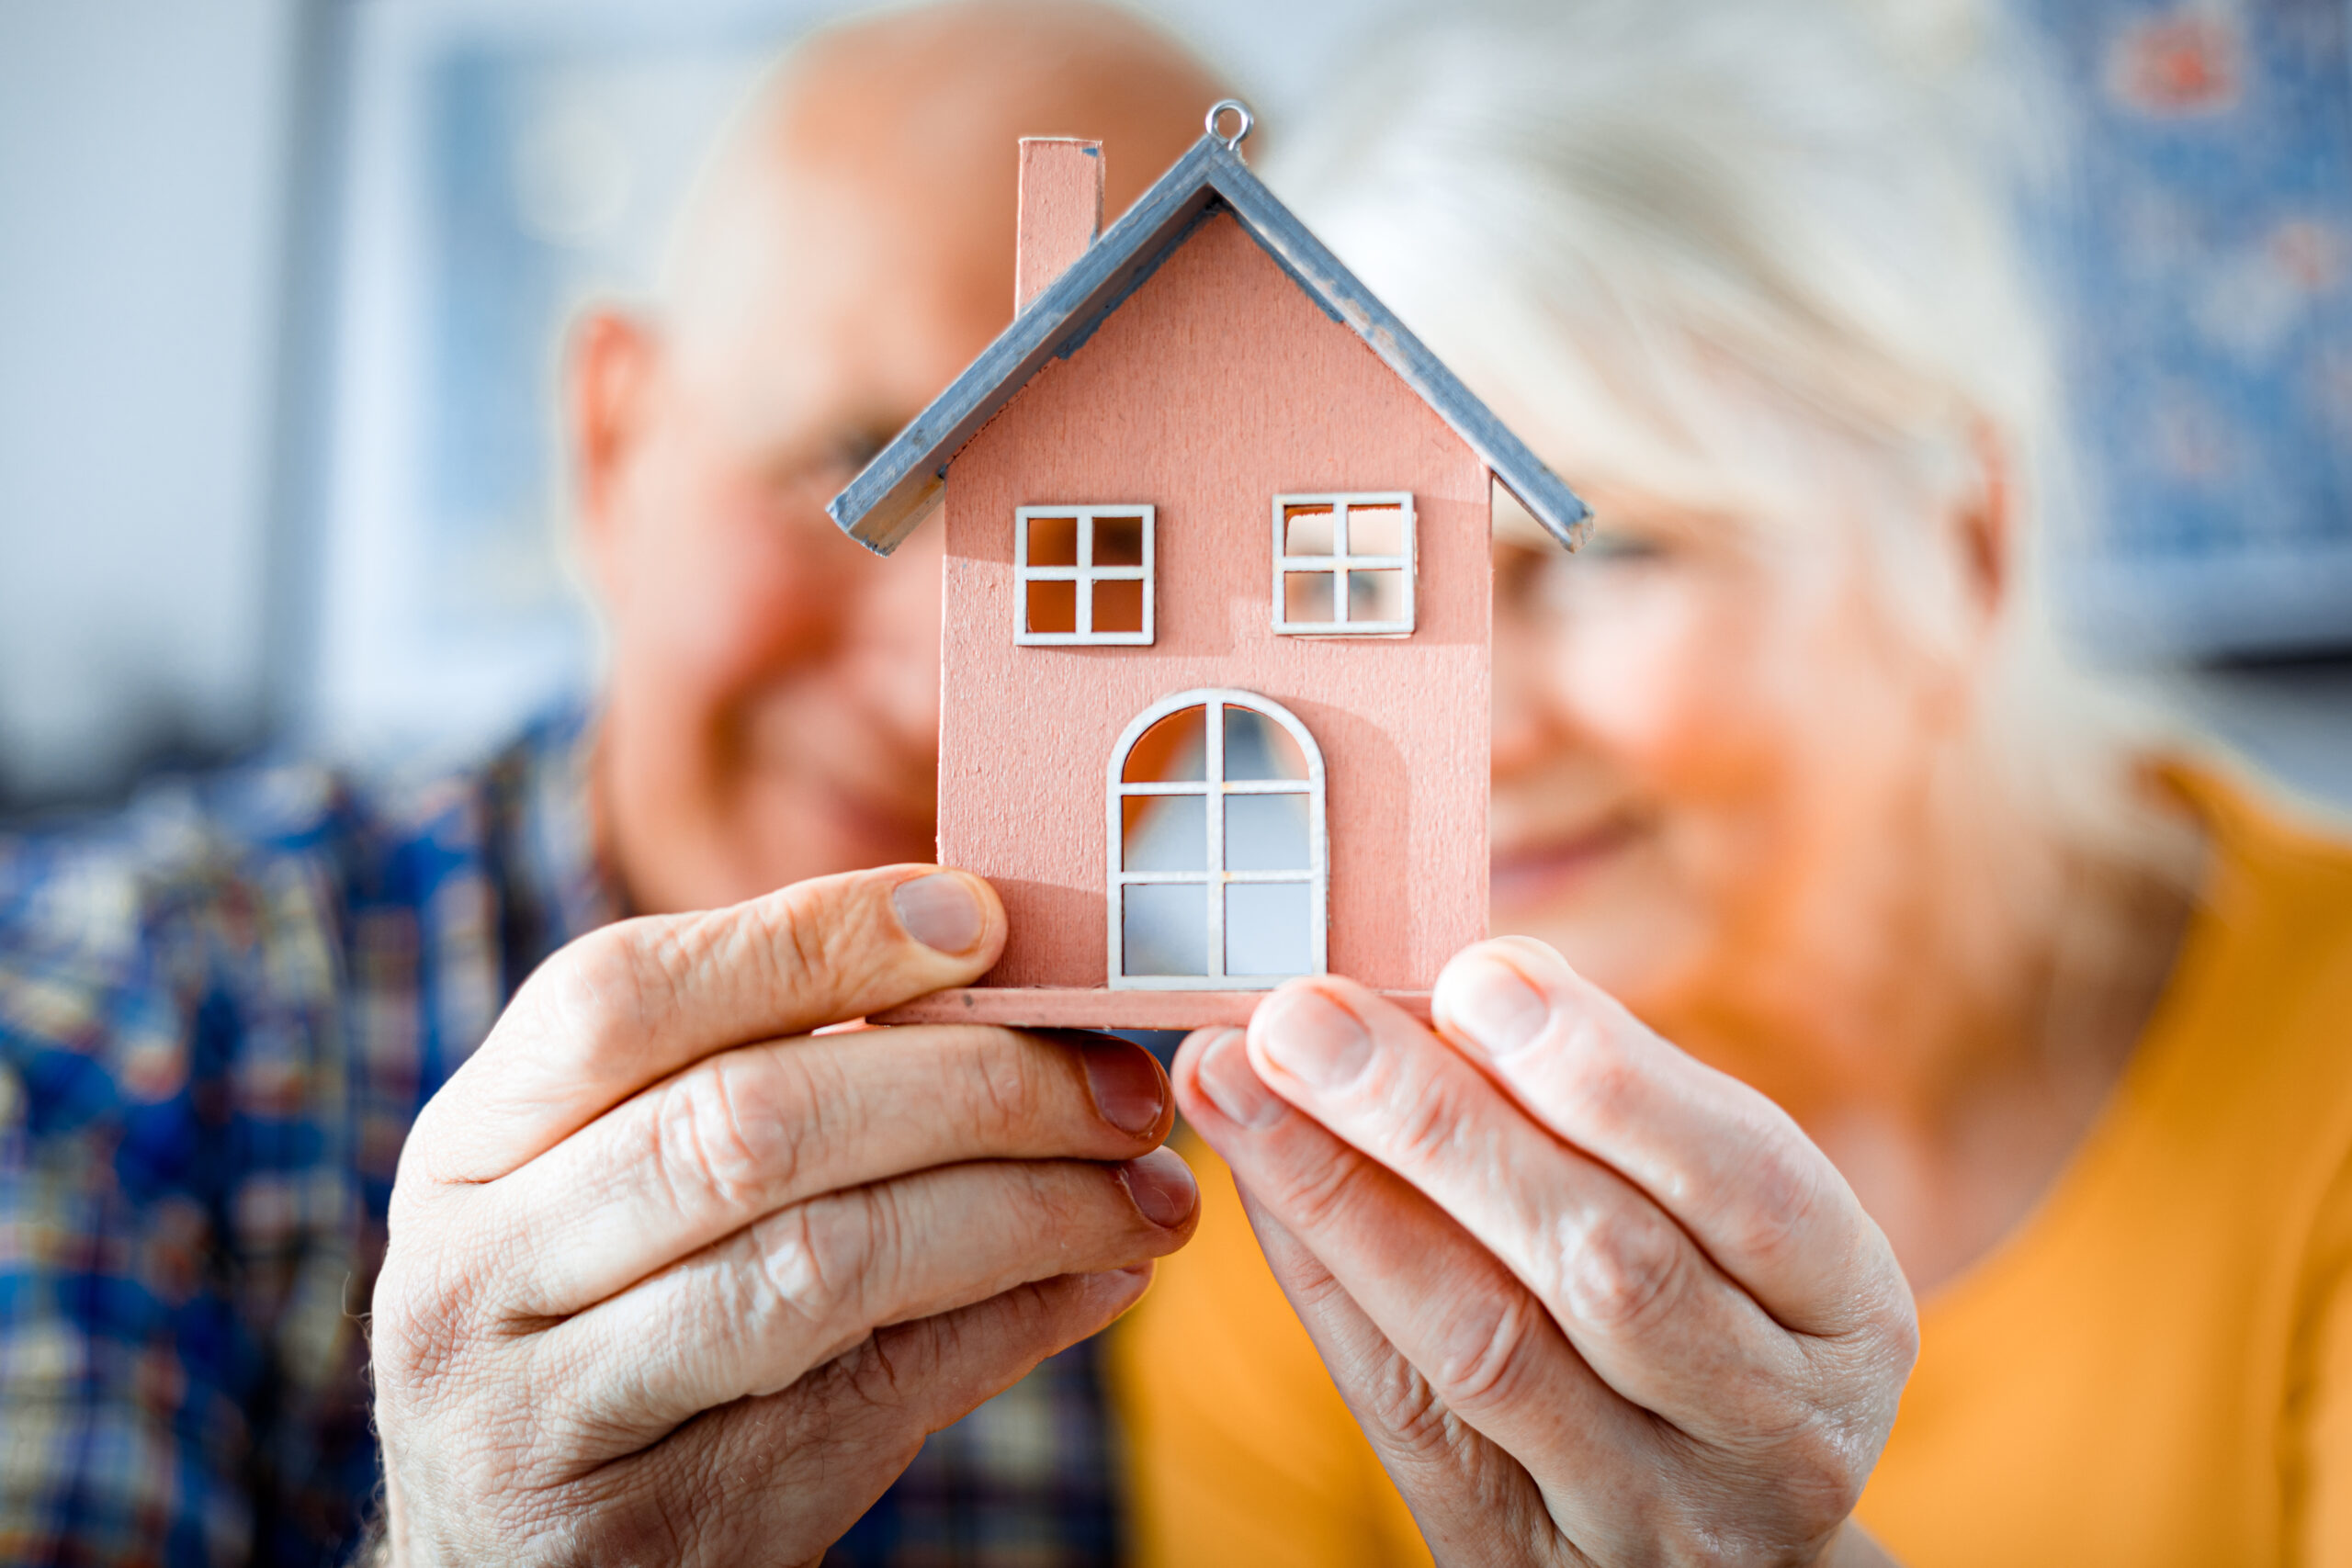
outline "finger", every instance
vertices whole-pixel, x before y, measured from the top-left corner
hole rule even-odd
[[[925,866],[902,865],[809,880],[725,909],[627,920],[584,936],[550,958],[522,987],[486,1042],[425,1108],[405,1154],[426,1160],[426,1173],[440,1181],[484,1181],[506,1174],[639,1090],[711,1052],[852,1019],[979,976],[1001,952],[1006,925],[1000,902],[982,878]]]
[[[1555,951],[1530,938],[1504,938],[1465,949],[1442,972],[1432,1001],[1437,1026],[1546,1128],[1624,1175],[1680,1224],[1713,1259],[1782,1324],[1807,1334],[1835,1336],[1878,1323],[1904,1285],[1889,1247],[1834,1166],[1780,1108],[1750,1087],[1694,1059],[1646,1029],[1611,997],[1576,974]]]
[[[1811,1385],[1810,1369],[1788,1334],[1715,1268],[1666,1213],[1619,1174],[1554,1139],[1461,1055],[1395,1006],[1351,981],[1321,977],[1285,986],[1257,1010],[1248,1033],[1249,1060],[1273,1091],[1429,1197],[1535,1293],[1589,1366],[1623,1396],[1700,1437],[1720,1440],[1794,1416],[1792,1390]]]
[[[535,1385],[558,1390],[568,1418],[627,1452],[709,1407],[778,1392],[885,1326],[955,1310],[1041,1279],[1130,1268],[1171,1252],[1188,1239],[1197,1218],[1197,1189],[1179,1156],[1161,1149],[1115,1168],[1075,1162],[978,1163],[929,1171],[793,1205],[537,1337]]]
[[[1165,1076],[1148,1051],[1105,1036],[1052,1037],[965,1026],[877,1030],[749,1046],[714,1055],[640,1093],[489,1189],[465,1222],[471,1233],[511,1256],[519,1239],[528,1251],[501,1274],[516,1314],[568,1315],[788,1204],[921,1169],[979,1159],[1120,1159],[1140,1155],[1164,1139],[1174,1111]]]
[[[884,1329],[852,1353],[823,1366],[784,1393],[717,1409],[630,1462],[605,1466],[582,1483],[583,1500],[614,1526],[594,1539],[596,1560],[617,1562],[812,1562],[861,1517],[911,1461],[924,1438],[1016,1382],[1047,1357],[1103,1328],[1141,1297],[1151,1277],[1148,1265],[1130,1270],[1046,1279],[944,1314]]]
[[[1180,1104],[1195,1130],[1229,1163],[1273,1268],[1345,1396],[1403,1487],[1408,1475],[1428,1480],[1426,1498],[1405,1491],[1418,1516],[1447,1494],[1446,1472],[1484,1462],[1450,1423],[1455,1417],[1510,1454],[1547,1456],[1547,1473],[1577,1476],[1588,1492],[1622,1496],[1665,1463],[1653,1424],[1604,1384],[1578,1357],[1544,1306],[1486,1247],[1406,1182],[1276,1097],[1256,1073],[1238,1031],[1196,1033],[1179,1053],[1174,1076]],[[1599,1525],[1574,1495],[1548,1499],[1569,1533]],[[1380,1354],[1384,1343],[1403,1358],[1419,1378],[1405,1377]],[[1273,1240],[1261,1217],[1280,1226]]]
[[[1408,1506],[1434,1558],[1449,1564],[1525,1563],[1562,1558],[1558,1529],[1544,1493],[1524,1465],[1452,1407],[1451,1402],[1383,1332],[1316,1255],[1265,1207],[1244,1191],[1241,1201],[1261,1250],[1382,1465]]]

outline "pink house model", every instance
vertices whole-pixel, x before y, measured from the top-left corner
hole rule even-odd
[[[1492,487],[1499,482],[1567,548],[1589,527],[1584,505],[1313,238],[1239,160],[1248,115],[1230,102],[1211,112],[1209,132],[1103,234],[1100,144],[1059,139],[1022,141],[1017,319],[831,505],[852,537],[886,555],[937,511],[945,534],[939,860],[989,876],[1011,917],[1008,946],[981,986],[925,998],[889,1019],[1169,1029],[1244,1020],[1261,994],[1289,976],[1329,970],[1392,993],[1420,1011],[1441,965],[1487,930]],[[1237,135],[1216,133],[1222,113],[1241,117]]]

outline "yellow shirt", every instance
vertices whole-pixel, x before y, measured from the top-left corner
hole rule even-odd
[[[2214,869],[2165,996],[2101,1117],[2034,1213],[1999,1247],[1921,1304],[1922,1353],[1858,1517],[1906,1564],[2196,1565],[2352,1562],[2352,847],[2298,831],[2212,785],[2190,784],[2214,838]],[[1261,1260],[1223,1166],[1195,1141],[1184,1150],[1204,1179],[1204,1223],[1111,1343],[1112,1393],[1128,1425],[1138,1561],[1146,1567],[1427,1563],[1428,1552]]]

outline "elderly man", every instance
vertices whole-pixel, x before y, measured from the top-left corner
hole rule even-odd
[[[1062,0],[974,3],[842,27],[801,49],[732,133],[685,220],[655,315],[596,314],[579,332],[570,405],[586,556],[612,627],[612,681],[594,724],[551,721],[479,770],[415,788],[282,769],[157,796],[102,831],[0,846],[0,1559],[81,1563],[321,1562],[349,1554],[381,1480],[368,1556],[383,1562],[813,1561],[839,1540],[849,1560],[1095,1561],[1108,1553],[1109,1493],[1089,1370],[1065,1357],[1023,1387],[1035,1428],[978,1471],[939,1446],[887,1497],[926,1438],[1113,1318],[1194,1224],[1192,1179],[1159,1145],[1172,1118],[1165,1076],[1136,1048],[960,1029],[807,1040],[814,1028],[981,974],[1002,941],[1002,914],[983,883],[922,864],[931,846],[938,571],[871,559],[831,528],[823,501],[1001,327],[1011,310],[1016,135],[1100,136],[1118,205],[1184,149],[1218,89],[1195,61],[1123,14]]]

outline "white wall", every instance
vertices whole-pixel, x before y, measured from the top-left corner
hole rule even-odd
[[[252,732],[261,716],[265,564],[272,472],[271,437],[293,64],[300,0],[0,0],[0,793],[55,795],[101,785],[149,746],[218,747]]]

